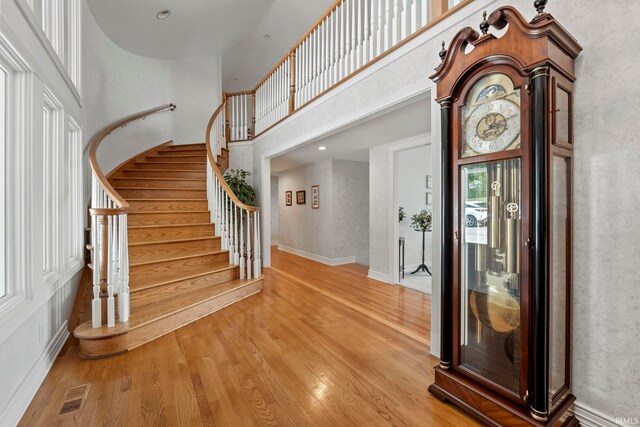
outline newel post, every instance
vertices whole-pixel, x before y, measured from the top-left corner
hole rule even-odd
[[[295,83],[296,79],[296,59],[295,48],[290,51],[289,57],[290,55],[289,67],[290,65],[290,80],[289,103],[289,113],[293,113],[295,109],[295,95],[296,87]]]
[[[254,89],[251,94],[252,98],[252,106],[251,110],[252,114],[251,123],[251,132],[250,139],[251,139],[255,138],[256,130],[256,90]]]
[[[225,92],[223,96],[225,107],[224,106],[225,112],[225,148],[228,148],[228,143],[229,143],[231,139],[230,122],[230,111],[229,98],[229,94]]]

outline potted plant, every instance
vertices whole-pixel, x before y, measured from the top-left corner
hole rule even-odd
[[[416,231],[422,232],[422,261],[415,271],[410,274],[414,274],[420,271],[424,271],[431,275],[431,273],[425,263],[425,233],[432,230],[432,212],[428,209],[424,209],[420,212],[415,214],[411,217],[411,227]]]
[[[246,205],[251,206],[255,206],[256,193],[254,188],[246,182],[246,178],[252,174],[244,169],[231,169],[225,173],[224,178],[229,187],[240,201]]]

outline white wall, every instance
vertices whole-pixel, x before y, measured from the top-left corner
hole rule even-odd
[[[271,176],[271,207],[270,205],[271,215],[270,221],[271,227],[271,244],[277,244],[279,239],[279,212],[278,195],[279,193],[278,188],[279,176]]]
[[[635,266],[640,255],[636,242],[640,240],[640,229],[629,224],[629,218],[633,215],[640,173],[637,165],[640,161],[639,141],[640,127],[635,106],[640,95],[635,69],[638,61],[636,34],[640,31],[640,2],[584,0],[576,1],[550,2],[548,9],[577,39],[585,49],[577,61],[577,81],[575,95],[574,248],[573,390],[578,399],[577,412],[584,423],[587,415],[601,423],[611,423],[615,416],[637,416],[640,412],[637,397],[640,393],[640,367],[631,356],[640,353],[640,322],[635,314],[640,305]],[[450,40],[456,32],[465,26],[477,28],[483,9],[490,11],[501,5],[514,5],[532,19],[535,13],[530,0],[499,1],[477,0],[455,15],[439,23],[433,28],[265,134],[258,137],[254,149],[254,167],[259,177],[263,158],[304,143],[425,91],[433,84],[427,78],[439,62],[438,54],[442,40]],[[371,253],[371,270],[384,263],[385,255]],[[373,150],[370,157],[372,169],[375,161],[384,161]],[[386,178],[372,175],[370,185],[374,186]],[[440,319],[435,311],[431,326],[437,329]],[[439,304],[438,294],[434,291],[433,304]],[[434,275],[434,289],[437,285],[438,271]],[[372,228],[371,240],[386,236],[375,236]],[[377,220],[388,214],[381,210]],[[589,410],[603,413],[602,418]],[[605,85],[607,90],[593,90]]]
[[[4,151],[6,185],[4,189],[6,230],[2,243],[5,247],[6,267],[1,273],[10,292],[0,302],[0,425],[16,425],[68,336],[67,323],[83,264],[82,221],[84,214],[82,199],[82,150],[80,138],[70,138],[69,132],[83,126],[80,93],[66,69],[66,60],[57,57],[41,29],[39,18],[31,12],[26,2],[15,0],[0,0],[0,54],[11,70],[11,88],[7,107],[12,119],[8,123],[9,133]],[[45,139],[43,121],[46,96],[56,125]]]
[[[395,198],[396,214],[399,207],[404,207],[406,217],[403,222],[399,223],[399,236],[405,238],[405,269],[413,271],[421,262],[422,242],[422,233],[411,228],[411,216],[418,213],[426,208],[433,210],[433,206],[426,206],[426,175],[430,174],[432,163],[430,145],[413,148],[396,152],[396,161],[394,168],[397,175]],[[428,267],[432,267],[432,233],[428,231],[425,235],[425,261]]]
[[[85,85],[85,145],[101,129],[112,122],[131,114],[172,102],[178,106],[174,112],[165,112],[131,124],[107,137],[98,152],[99,162],[104,172],[108,172],[123,161],[151,147],[172,139],[177,144],[204,142],[207,123],[213,112],[221,102],[221,64],[219,55],[190,58],[171,61],[142,57],[124,50],[112,42],[102,31],[92,15],[89,7],[85,4],[83,11],[83,70]]]
[[[280,224],[278,238],[279,248],[329,264],[334,265],[352,262],[367,263],[368,256],[364,248],[368,246],[368,163],[340,160],[325,160],[319,162],[282,172],[278,175],[278,211]],[[311,185],[319,185],[320,195],[319,209],[311,209]],[[296,204],[296,191],[306,190],[306,205]],[[285,206],[285,191],[293,191],[293,206]]]
[[[335,229],[334,236],[336,248],[336,257],[341,258],[355,255],[357,264],[369,265],[369,168],[368,163],[343,160],[332,160],[332,189],[333,216],[332,225]]]

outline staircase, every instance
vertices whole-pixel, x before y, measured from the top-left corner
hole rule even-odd
[[[131,315],[128,321],[111,327],[93,328],[90,321],[80,324],[74,331],[74,336],[79,338],[81,355],[87,358],[107,357],[128,351],[235,302],[261,291],[261,278],[240,280],[239,266],[229,263],[229,252],[221,249],[221,237],[217,236],[208,207],[206,182],[207,152],[205,144],[173,145],[166,143],[135,157],[114,170],[108,177],[109,183],[129,204],[128,220],[130,308]],[[224,172],[228,166],[228,151],[224,149],[217,159],[218,168]]]

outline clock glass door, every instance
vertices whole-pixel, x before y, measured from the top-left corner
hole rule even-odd
[[[520,391],[521,301],[521,160],[517,158],[465,165],[461,167],[460,182],[461,192],[460,217],[463,221],[461,237],[460,272],[460,361],[459,366],[479,375],[517,395]]]

